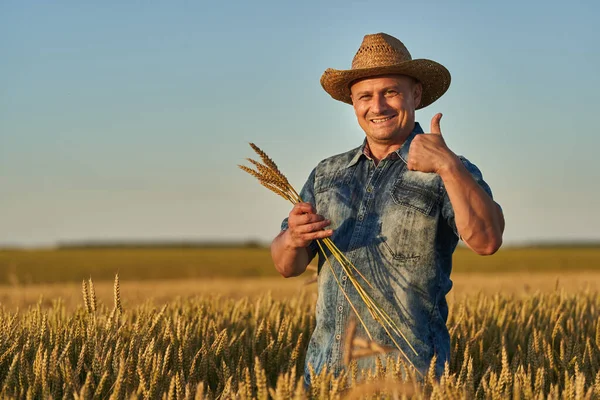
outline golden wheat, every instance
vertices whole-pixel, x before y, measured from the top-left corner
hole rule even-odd
[[[90,282],[86,281],[82,306],[70,314],[59,300],[46,309],[41,302],[25,311],[11,312],[0,305],[0,398],[101,398],[254,399],[355,398],[480,399],[587,399],[600,398],[600,293],[592,290],[571,294],[559,291],[540,292],[521,298],[505,295],[470,295],[450,308],[451,356],[444,373],[438,381],[430,372],[420,382],[410,368],[399,359],[380,360],[375,371],[358,371],[352,358],[344,374],[335,376],[325,369],[318,375],[312,374],[312,387],[304,389],[302,379],[307,341],[314,327],[313,302],[309,295],[277,302],[267,294],[256,301],[209,297],[180,299],[156,308],[149,303],[123,311],[118,319],[112,314],[115,308],[99,303],[95,313],[90,313]],[[360,340],[353,347],[371,347]]]

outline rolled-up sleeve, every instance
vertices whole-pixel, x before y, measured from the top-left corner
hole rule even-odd
[[[467,170],[480,187],[493,199],[492,191],[490,187],[483,178],[483,174],[478,167],[467,159],[459,155],[459,158]],[[460,236],[457,227],[456,227],[454,210],[451,203],[447,192],[444,190],[442,209],[442,215],[450,227],[459,238]]]

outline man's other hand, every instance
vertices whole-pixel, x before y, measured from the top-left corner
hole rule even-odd
[[[440,121],[443,115],[439,113],[432,118],[430,128],[430,133],[416,135],[411,143],[408,158],[408,168],[411,170],[424,172],[441,174],[442,171],[457,162],[459,162],[458,158],[447,146],[441,134]]]

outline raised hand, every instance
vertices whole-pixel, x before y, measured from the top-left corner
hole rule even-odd
[[[456,157],[452,151],[447,146],[442,136],[440,125],[442,114],[438,113],[432,118],[430,128],[430,133],[416,135],[411,144],[408,157],[408,168],[411,170],[429,173],[438,173],[450,163],[455,161]]]
[[[324,228],[330,225],[330,221],[325,219],[323,216],[316,214],[316,211],[310,203],[297,203],[289,214],[288,221],[288,231],[289,237],[288,246],[298,248],[307,247],[313,240],[326,238],[333,234],[333,230],[324,230]]]

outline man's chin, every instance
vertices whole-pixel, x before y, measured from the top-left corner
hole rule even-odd
[[[401,145],[406,139],[408,135],[404,135],[396,133],[397,132],[391,133],[383,133],[380,132],[376,133],[371,133],[367,135],[367,139],[371,142],[382,145]]]
[[[397,140],[398,139],[398,135],[393,132],[378,132],[374,133],[371,133],[370,138],[377,142],[382,143],[391,143]]]

